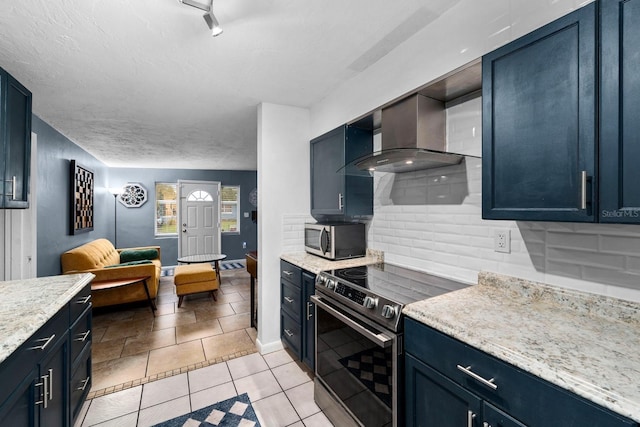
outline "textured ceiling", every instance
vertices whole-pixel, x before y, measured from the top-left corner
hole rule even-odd
[[[112,167],[133,167],[256,170],[257,104],[267,102],[308,108],[387,54],[457,2],[444,0],[215,0],[214,12],[224,30],[221,36],[213,38],[202,16],[205,12],[172,0],[2,0],[0,4],[0,64],[33,92],[34,113],[100,160]]]

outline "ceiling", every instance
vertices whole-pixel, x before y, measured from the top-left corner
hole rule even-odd
[[[373,64],[458,2],[449,0],[215,0],[213,9],[225,33],[213,38],[202,16],[204,11],[170,0],[29,0],[25,1],[3,1],[0,5],[0,65],[33,92],[33,113],[110,167],[139,167],[200,169],[257,170],[257,105],[265,102],[309,108]]]

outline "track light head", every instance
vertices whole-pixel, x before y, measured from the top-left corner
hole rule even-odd
[[[205,15],[204,13],[203,17],[212,32],[212,36],[215,37],[223,33],[223,31],[219,24],[219,23],[214,14],[212,10],[209,10]]]

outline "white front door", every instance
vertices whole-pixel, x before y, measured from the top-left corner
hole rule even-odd
[[[220,210],[220,183],[204,181],[185,181],[179,180],[178,185],[179,239],[179,257],[202,254],[221,253],[220,224],[219,214]]]

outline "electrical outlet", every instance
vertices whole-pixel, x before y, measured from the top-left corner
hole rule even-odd
[[[510,230],[506,229],[501,230],[495,230],[494,237],[494,252],[510,253]]]
[[[243,249],[246,249],[246,242],[243,242],[242,245]]]

